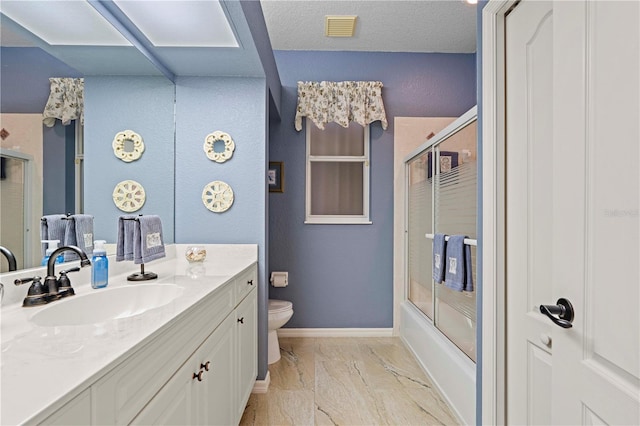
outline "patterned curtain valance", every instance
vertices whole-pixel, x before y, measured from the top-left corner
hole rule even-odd
[[[60,119],[63,125],[71,124],[71,120],[80,119],[82,124],[84,124],[84,78],[50,78],[50,95],[44,110],[43,117],[43,123],[48,127],[53,127],[56,119]]]
[[[388,124],[381,94],[383,84],[378,81],[355,81],[333,82],[321,81],[323,82],[298,82],[298,101],[295,119],[295,127],[299,132],[302,128],[302,117],[306,117],[312,120],[318,128],[324,129],[326,123],[335,122],[346,128],[352,120],[363,126],[367,125],[374,121],[381,120],[382,128],[386,129]]]

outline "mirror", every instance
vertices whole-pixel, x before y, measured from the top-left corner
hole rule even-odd
[[[166,157],[173,155],[173,114],[157,118],[163,121],[164,142],[162,146],[147,147],[147,151],[164,151],[161,156],[147,152],[144,158],[133,163],[144,163],[149,156],[149,163],[141,167],[119,161],[110,151],[107,158],[103,152],[97,153],[92,144],[106,145],[111,150],[111,142],[117,131],[127,128],[138,129],[149,125],[137,121],[138,117],[151,118],[128,110],[128,117],[111,115],[113,130],[102,128],[101,133],[109,132],[110,139],[91,139],[93,123],[101,122],[100,116],[85,119],[85,129],[75,121],[64,127],[58,119],[52,128],[43,127],[41,114],[49,96],[49,77],[83,77],[87,79],[105,75],[158,80],[157,86],[161,86],[164,94],[158,100],[167,104],[163,111],[172,110],[175,97],[173,85],[146,57],[133,46],[91,46],[49,45],[3,14],[0,20],[2,65],[0,79],[2,96],[0,100],[1,126],[5,131],[0,134],[3,162],[11,160],[11,170],[17,170],[12,164],[16,156],[29,165],[27,175],[21,172],[19,176],[32,186],[23,191],[25,196],[10,203],[5,202],[5,188],[0,216],[0,244],[14,252],[19,269],[39,266],[41,260],[39,218],[44,215],[72,212],[92,214],[95,218],[94,227],[96,239],[107,239],[109,243],[115,243],[117,215],[123,214],[110,199],[116,183],[127,178],[133,179],[155,167],[160,168],[173,179],[173,161],[166,163]],[[130,168],[117,170],[124,178],[116,180],[109,176],[92,176],[89,164],[94,155],[104,156],[103,161],[112,160]],[[4,230],[15,226],[10,219],[16,215],[4,211],[6,206],[22,206],[28,212],[14,237]],[[101,187],[97,193],[92,186],[99,180],[109,180],[108,198],[111,206],[99,209],[94,202],[87,205],[87,198],[103,197],[106,190]],[[169,237],[166,242],[173,242],[173,205],[170,209],[164,204],[162,208]],[[87,104],[87,95],[92,104],[101,102],[99,96],[108,97],[108,92],[101,91],[96,97],[85,92],[85,111],[93,107]],[[130,157],[135,151],[135,140],[129,139],[123,143],[123,151]],[[8,262],[0,255],[0,272],[7,271]],[[3,13],[11,2],[3,1]],[[0,184],[5,185],[9,180],[2,180]],[[56,20],[47,20],[49,26]]]

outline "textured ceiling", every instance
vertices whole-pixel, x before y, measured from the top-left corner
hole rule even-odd
[[[471,53],[476,51],[476,6],[468,4],[462,0],[430,0],[414,1],[392,0],[261,0],[262,7],[272,46],[276,50],[325,50],[350,51],[417,52]],[[324,15],[358,15],[355,34],[353,38],[330,38],[324,36]]]

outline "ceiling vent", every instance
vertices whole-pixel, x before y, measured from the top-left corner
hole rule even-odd
[[[354,15],[344,15],[338,16],[332,15],[334,16],[325,16],[325,36],[332,37],[351,37],[354,35],[356,19],[358,17]]]

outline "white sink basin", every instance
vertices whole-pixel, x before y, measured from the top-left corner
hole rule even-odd
[[[173,301],[183,293],[183,288],[174,284],[136,284],[125,286],[94,290],[88,293],[77,295],[53,302],[37,312],[31,317],[31,321],[40,326],[68,326],[92,324],[131,317],[165,305]]]

